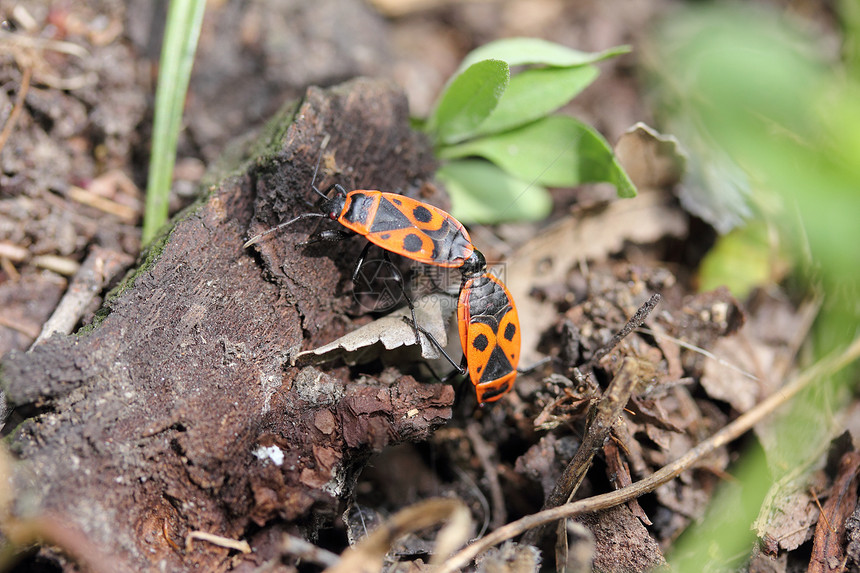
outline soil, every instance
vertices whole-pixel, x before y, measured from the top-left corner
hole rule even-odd
[[[172,224],[143,252],[140,231],[156,71],[166,3],[52,3],[35,0],[0,9],[8,28],[0,38],[0,116],[10,131],[0,152],[0,379],[7,403],[0,528],[9,547],[0,565],[15,571],[309,571],[322,569],[333,552],[372,570],[421,571],[439,550],[434,524],[454,519],[461,501],[470,522],[459,535],[463,543],[540,510],[549,499],[583,498],[625,487],[654,473],[755,406],[789,370],[810,315],[776,287],[738,302],[726,289],[697,293],[694,268],[715,237],[714,230],[682,209],[675,193],[679,158],[647,137],[620,156],[641,190],[638,199],[607,204],[602,189],[553,190],[556,208],[549,222],[469,230],[491,260],[507,259],[504,271],[523,323],[523,366],[549,355],[553,361],[517,378],[516,390],[495,404],[478,409],[467,385],[436,379],[406,340],[397,350],[307,365],[296,358],[380,318],[361,305],[349,278],[364,241],[301,245],[316,224],[303,223],[244,249],[249,236],[306,211],[318,158],[321,178],[349,188],[393,190],[447,209],[446,191],[432,180],[436,164],[428,140],[410,128],[410,116],[426,115],[436,94],[467,51],[497,37],[531,34],[591,52],[626,43],[637,45],[670,2],[523,0],[473,3],[313,1],[208,4],[187,102],[171,199]],[[500,546],[477,560],[480,571],[531,571],[566,561],[571,571],[644,571],[665,563],[664,551],[704,511],[741,449],[724,444],[655,492]],[[857,567],[856,454],[844,440],[831,448],[832,463],[816,474],[818,495],[848,524],[839,538],[818,527],[818,505],[808,491],[774,503],[783,515],[758,526],[759,545],[749,569],[786,571],[839,556]],[[566,109],[616,142],[636,121],[654,122],[632,55],[601,64],[601,78]],[[607,342],[655,292],[663,297],[645,325],[610,348]],[[600,428],[600,410],[618,395],[627,409]],[[391,516],[421,501],[420,519]],[[575,489],[558,489],[572,473],[581,477]]]

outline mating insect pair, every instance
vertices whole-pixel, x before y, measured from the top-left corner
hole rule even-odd
[[[322,213],[305,213],[254,236],[244,246],[255,244],[264,236],[300,220],[322,216],[338,222],[346,229],[323,230],[315,236],[316,240],[338,240],[357,234],[364,236],[369,242],[363,250],[355,267],[352,279],[356,281],[371,244],[421,263],[448,268],[459,268],[462,276],[458,305],[458,329],[464,358],[459,366],[445,352],[433,336],[416,323],[412,302],[403,292],[412,313],[411,323],[416,332],[422,331],[462,375],[468,373],[480,404],[497,400],[512,388],[516,376],[520,353],[520,336],[518,316],[512,296],[503,283],[488,271],[483,254],[475,248],[464,226],[448,213],[434,206],[398,194],[371,190],[355,190],[348,192],[339,184],[333,184],[323,193],[315,185],[319,160],[310,186],[321,198],[319,205]],[[402,288],[402,277],[398,276],[398,281]]]

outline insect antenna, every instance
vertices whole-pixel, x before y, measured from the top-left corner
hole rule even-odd
[[[293,223],[299,220],[310,218],[322,217],[326,217],[326,214],[318,213],[305,213],[256,235],[247,241],[243,246],[244,249],[256,243],[265,236]],[[327,133],[324,137],[320,147],[320,152],[314,170],[311,184],[311,188],[319,195],[323,198],[327,199],[326,195],[315,186],[315,182],[323,153],[328,144],[331,136]]]
[[[326,134],[321,144],[320,148],[320,152],[315,167],[311,183],[311,188],[320,196],[325,199],[327,199],[326,195],[319,190],[315,185],[316,178],[323,153],[328,144],[330,138],[330,134]]]
[[[256,243],[265,236],[272,233],[297,221],[310,218],[317,218],[321,217],[324,218],[328,215],[321,213],[304,213],[288,221],[282,223],[265,231],[256,235],[247,241],[243,246],[244,249]]]

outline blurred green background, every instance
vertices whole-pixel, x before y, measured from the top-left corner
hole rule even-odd
[[[858,85],[858,1],[844,1],[839,4],[843,32],[841,57],[828,56],[803,21],[758,7],[723,3],[698,6],[672,15],[654,35],[648,59],[652,93],[663,120],[661,129],[675,135],[695,157],[687,183],[695,183],[707,216],[722,222],[722,234],[700,268],[700,286],[704,289],[727,283],[740,298],[786,274],[797,300],[819,297],[821,310],[799,361],[806,366],[843,348],[857,336],[860,308],[857,284],[860,265],[860,89]],[[772,423],[779,442],[754,449],[732,471],[739,478],[716,496],[710,514],[683,536],[671,562],[680,571],[702,571],[705,561],[713,571],[744,563],[755,539],[750,525],[757,516],[768,489],[788,472],[821,455],[832,436],[833,421],[852,390],[853,372],[843,371],[839,376],[817,382],[808,392],[783,409]]]

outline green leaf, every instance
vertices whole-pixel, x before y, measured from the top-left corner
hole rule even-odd
[[[526,70],[511,77],[510,83],[492,113],[479,127],[475,135],[485,135],[499,132],[518,127],[547,115],[564,105],[595,80],[599,72],[595,66],[587,65],[567,68],[548,67]]]
[[[542,186],[511,176],[492,164],[483,160],[470,159],[446,162],[436,173],[438,179],[444,183],[452,199],[452,214],[461,222],[490,224],[505,221],[539,220],[545,218],[552,210],[552,200],[547,190]]]
[[[765,225],[753,223],[745,227],[740,227],[720,237],[702,261],[699,268],[699,291],[704,292],[726,285],[734,296],[744,301],[754,287],[766,285],[776,273],[772,268],[775,261]]]
[[[541,119],[519,128],[499,134],[440,149],[439,156],[444,159],[457,159],[473,156],[485,157],[512,175],[524,180],[537,182],[549,186],[570,187],[586,182],[608,182],[616,186],[619,197],[628,198],[636,195],[635,187],[619,163],[606,140],[591,127],[569,116],[552,116]]]
[[[436,108],[428,121],[427,130],[435,136],[436,141],[449,144],[464,140],[471,136],[479,125],[490,115],[507,87],[510,77],[509,67],[505,62],[498,60],[483,60],[472,65],[453,78],[441,96]]]
[[[461,64],[460,69],[464,69],[481,60],[492,59],[506,61],[510,67],[519,65],[538,64],[560,67],[582,66],[632,51],[629,46],[617,46],[601,52],[584,52],[572,49],[565,46],[537,38],[518,37],[497,40],[476,48],[466,56]]]

